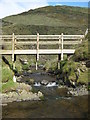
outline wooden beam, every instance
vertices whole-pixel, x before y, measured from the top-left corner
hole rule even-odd
[[[37,62],[39,59],[39,33],[37,33]]]
[[[58,54],[58,69],[60,69],[60,64],[61,56],[62,55]]]
[[[15,37],[13,32],[12,39],[12,63],[14,60],[14,41],[15,43],[14,38],[15,40],[14,36]]]
[[[36,58],[36,71],[37,69],[37,63],[39,59],[39,33],[37,33],[37,48],[36,53],[37,51]]]
[[[13,32],[12,39],[12,57],[13,67],[13,71],[15,68],[15,52],[14,54],[15,46],[15,37]]]
[[[61,49],[61,36],[59,36],[59,49]]]
[[[38,69],[37,64],[37,54],[36,57],[36,71]]]
[[[63,60],[63,32],[61,35],[61,60]]]
[[[57,54],[55,55],[60,54],[61,54],[62,51],[58,49],[39,49],[39,54],[42,55],[51,55],[49,54],[53,55]],[[33,49],[35,50],[14,50],[14,53],[17,55],[36,55],[37,54],[37,50]],[[0,54],[5,55],[12,55],[12,50],[0,50]],[[75,50],[76,49],[63,49],[63,53],[66,54],[74,54]]]
[[[14,48],[16,51],[16,35],[15,38],[15,43]]]
[[[19,38],[19,40],[24,39],[24,40],[31,39],[36,39],[37,37],[37,35],[16,35],[18,41]],[[60,35],[39,35],[39,39],[45,39],[43,40],[47,39],[45,40],[50,39],[58,39]],[[66,39],[79,39],[84,38],[84,35],[63,35],[63,38]],[[0,34],[0,38],[3,39],[12,39],[12,35],[3,35],[1,36]]]

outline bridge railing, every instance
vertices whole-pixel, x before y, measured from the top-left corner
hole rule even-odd
[[[39,44],[42,45],[50,45],[61,44],[60,40],[62,36],[62,35],[39,35]],[[36,42],[37,38],[37,35],[14,35],[15,41],[16,39],[16,44],[19,45],[19,44],[22,45],[26,45],[37,44],[37,40]],[[82,39],[84,36],[85,35],[63,35],[63,40],[64,40],[63,43],[64,44],[66,45],[79,44],[81,43]],[[2,35],[1,37],[0,35],[0,39],[4,40],[3,41],[3,45],[8,45],[12,44],[12,41],[13,35]]]
[[[84,35],[63,35],[63,33],[60,35],[39,35],[39,33],[36,34],[38,35],[14,35],[14,32],[13,35],[4,35],[0,36],[0,40],[4,41],[2,42],[2,46],[3,45],[11,46],[11,51],[9,50],[4,50],[6,49],[1,50],[0,54],[11,54],[12,56],[12,61],[14,64],[15,60],[15,54],[36,54],[36,61],[40,60],[39,59],[39,54],[56,54],[56,53],[60,55],[61,53],[61,60],[63,60],[63,54],[65,53],[69,54],[67,53],[71,53],[71,48],[70,50],[68,49],[69,50],[64,50],[64,45],[72,45],[79,44],[81,43],[83,38],[84,38]],[[36,47],[32,52],[31,48],[30,50],[23,50],[23,47],[22,50],[18,50],[17,46],[19,45],[36,45]],[[56,45],[57,43],[58,47],[59,48],[55,49],[41,49],[39,48],[41,44],[42,45]],[[74,52],[73,50],[72,53]],[[59,58],[60,60],[60,57]],[[37,65],[37,62],[36,63]]]

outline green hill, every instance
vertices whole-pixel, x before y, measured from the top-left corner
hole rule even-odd
[[[88,9],[86,8],[75,7],[65,6],[46,6],[48,7],[37,8],[39,9],[30,10],[26,12],[24,12],[20,14],[7,17],[6,17],[2,20],[3,24],[3,34],[12,34],[14,32],[16,34],[36,34],[38,31],[41,34],[59,34],[63,32],[65,34],[84,34],[85,31],[88,25]]]

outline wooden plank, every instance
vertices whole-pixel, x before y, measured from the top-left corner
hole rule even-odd
[[[14,48],[16,51],[16,35],[15,37],[15,42],[14,45],[15,43]]]
[[[39,59],[39,33],[37,33],[37,62]]]
[[[37,39],[37,35],[15,35],[18,41],[18,39],[25,39],[27,40],[28,39]],[[45,39],[43,40],[47,39],[45,40],[50,39],[59,39],[59,36],[61,35],[39,35],[39,39]],[[63,35],[63,39],[79,39],[84,38],[84,35]],[[0,36],[0,38],[5,39],[12,39],[12,35],[4,35]]]
[[[14,38],[15,40],[14,36],[15,37],[13,32],[12,41],[12,61],[14,61],[14,45],[15,44],[14,41],[15,43]]]
[[[61,36],[59,36],[59,50],[61,47]]]
[[[61,35],[61,60],[63,60],[63,32]]]
[[[84,35],[63,35],[63,38],[66,39],[80,39],[84,37]]]
[[[58,69],[60,69],[60,64],[61,56],[62,55],[58,54]]]
[[[16,41],[16,45],[30,45],[37,44],[37,41],[18,41],[20,42]],[[60,44],[58,41],[39,41],[39,45],[49,45]],[[68,45],[81,44],[82,41],[64,41],[63,44]],[[3,45],[11,45],[12,42],[7,42],[5,41],[4,40]]]
[[[41,55],[46,54],[61,54],[61,50],[57,49],[39,49],[39,54],[43,54]],[[27,55],[25,54],[32,55],[36,55],[37,54],[37,50],[16,50],[15,49],[14,54],[21,55]],[[63,54],[74,54],[75,50],[76,49],[63,49]],[[0,54],[7,55],[12,55],[12,50],[0,50]]]
[[[0,50],[0,54],[5,55],[12,55],[12,50]]]
[[[37,35],[16,35],[17,41],[19,38],[19,40],[23,39],[27,40],[28,39],[37,39]]]

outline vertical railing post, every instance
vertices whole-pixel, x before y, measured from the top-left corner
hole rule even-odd
[[[61,35],[61,60],[63,60],[63,32]]]
[[[15,37],[13,32],[12,39],[12,58],[13,68],[14,71],[15,67],[15,59],[14,56],[15,58],[14,54],[15,44]]]
[[[60,61],[61,57],[59,53],[58,55],[58,69],[60,69]],[[61,50],[61,36],[59,36],[59,50]]]
[[[37,33],[37,47],[36,60],[36,71],[37,69],[37,62],[39,59],[39,33]]]
[[[59,49],[61,49],[61,36],[59,36]]]

